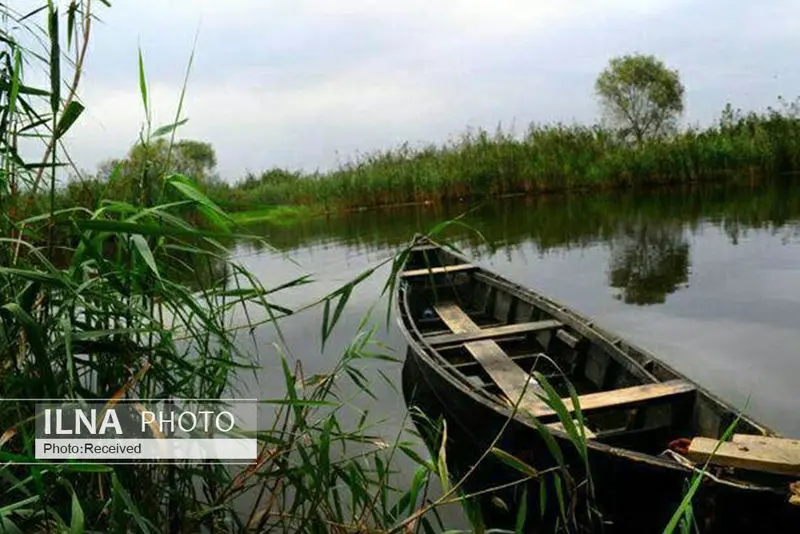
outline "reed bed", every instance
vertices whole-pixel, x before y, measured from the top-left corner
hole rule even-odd
[[[690,128],[672,137],[649,140],[638,146],[620,140],[614,132],[600,126],[564,125],[531,125],[523,136],[499,130],[492,134],[483,130],[466,133],[456,140],[440,146],[429,145],[417,149],[405,144],[393,150],[371,154],[329,172],[308,174],[273,169],[258,176],[251,175],[232,186],[219,185],[208,191],[211,197],[234,206],[257,207],[286,204],[319,206],[329,210],[367,208],[412,203],[442,203],[510,195],[563,191],[615,189],[706,181],[746,183],[759,178],[800,171],[800,122],[796,106],[781,101],[777,108],[770,108],[764,113],[743,113],[727,107],[716,124],[706,129]]]

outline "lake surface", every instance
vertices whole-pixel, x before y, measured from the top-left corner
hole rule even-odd
[[[289,228],[252,227],[281,252],[239,244],[236,254],[269,287],[310,272],[316,282],[287,292],[277,299],[283,306],[298,307],[335,289],[393,254],[417,232],[428,232],[440,222],[466,214],[456,226],[450,226],[442,235],[478,263],[524,285],[544,293],[594,319],[599,324],[639,344],[725,400],[744,408],[759,421],[790,437],[800,436],[800,203],[800,190],[787,185],[773,184],[749,188],[701,187],[636,194],[577,195],[527,199],[505,199],[479,205],[462,204],[447,208],[421,207],[354,214]],[[406,350],[393,319],[386,328],[386,298],[379,295],[390,271],[385,266],[357,287],[324,353],[320,348],[322,309],[308,310],[280,323],[293,358],[302,360],[305,375],[326,371],[333,365],[371,307],[377,337],[400,359]],[[390,380],[374,379],[375,400],[362,396],[352,410],[370,409],[376,418],[385,418],[380,427],[390,441],[404,417],[399,364],[383,363],[379,366]],[[246,380],[245,388],[258,397],[281,397],[284,388],[274,344],[277,340],[274,328],[265,326],[254,331],[264,369]]]

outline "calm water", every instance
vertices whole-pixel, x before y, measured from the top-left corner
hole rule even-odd
[[[800,436],[800,327],[800,192],[784,185],[731,190],[710,188],[664,191],[654,195],[599,195],[505,200],[477,206],[460,205],[448,209],[420,208],[374,213],[369,212],[288,229],[255,228],[283,252],[258,250],[242,244],[236,253],[269,287],[310,272],[317,282],[285,294],[279,301],[289,307],[302,305],[330,291],[388,257],[414,234],[471,209],[463,220],[475,229],[452,228],[445,235],[476,262],[579,310],[606,327],[654,352],[674,367],[736,406],[744,407],[760,421],[789,436]],[[381,269],[357,289],[324,353],[320,351],[320,311],[304,312],[281,323],[293,357],[302,360],[306,375],[328,370],[366,313],[374,306],[373,320],[380,327],[376,335],[401,358],[405,349],[394,322],[385,328],[386,300],[379,295],[389,270]],[[405,409],[399,391],[400,365],[381,364],[392,385],[377,379],[373,384],[377,400],[359,399],[360,407],[388,420],[380,427],[391,440]],[[262,357],[263,371],[247,380],[247,387],[258,397],[281,397],[283,380],[277,366],[274,328],[263,327],[254,332]]]

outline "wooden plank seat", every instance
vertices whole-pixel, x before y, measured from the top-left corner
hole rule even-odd
[[[684,380],[677,379],[663,382],[646,384],[578,396],[578,400],[582,413],[604,409],[623,407],[646,403],[689,393],[695,391],[695,386]],[[532,415],[541,418],[556,415],[556,412],[542,402],[528,412]],[[575,411],[570,397],[561,399],[568,411]]]
[[[510,356],[509,357],[512,361],[527,360],[533,360],[541,354],[529,353]],[[479,365],[481,364],[473,359],[469,361],[457,363],[451,363],[450,367],[458,369],[471,367]],[[545,377],[549,380],[559,379],[562,376],[560,372],[556,373],[545,374]]]
[[[537,405],[541,402],[536,395],[541,389],[534,379],[520,367],[491,339],[482,339],[475,341],[468,342],[463,346],[481,365],[494,382],[513,403],[519,402],[520,407]],[[478,333],[482,330],[456,303],[441,303],[434,306],[435,310],[450,329],[456,334]]]
[[[577,337],[562,329],[558,329],[556,333],[556,337],[573,349],[577,347],[581,340],[579,337]]]
[[[476,331],[470,331],[462,333],[455,333],[430,336],[424,339],[433,346],[451,344],[457,344],[491,338],[495,338],[518,335],[562,327],[563,323],[553,320],[545,320],[541,321],[529,322],[505,325],[491,328],[481,328]]]
[[[426,275],[431,276],[440,274],[462,272],[476,269],[476,266],[471,264],[457,264],[455,265],[448,265],[437,267],[424,268],[406,271],[402,272],[401,276],[405,278],[419,276],[424,276]]]
[[[800,476],[800,440],[752,435],[736,434],[731,441],[719,443],[715,438],[697,437],[693,439],[689,447],[687,455],[692,461],[700,463],[708,461],[710,464],[792,476]]]
[[[543,394],[541,387],[530,379],[529,375],[507,355],[491,338],[465,342],[464,347],[483,367],[487,373],[513,404],[519,400],[519,408],[536,418],[549,418],[557,414],[536,393]],[[578,396],[579,406],[583,412],[648,403],[690,393],[696,390],[695,386],[684,380],[676,380],[646,384]],[[441,303],[434,306],[435,311],[455,334],[468,334],[479,333],[483,330],[455,303]],[[574,411],[572,400],[565,397],[562,401],[569,412]]]

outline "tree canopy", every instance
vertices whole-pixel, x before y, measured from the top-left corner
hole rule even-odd
[[[99,174],[103,178],[111,177],[116,168],[118,173],[115,178],[111,193],[115,198],[126,198],[134,191],[141,191],[141,186],[146,186],[146,194],[150,198],[154,198],[165,176],[174,173],[184,174],[202,187],[216,180],[215,169],[217,161],[212,144],[193,140],[182,140],[175,142],[172,146],[163,138],[147,145],[139,144],[132,147],[125,159],[112,159],[100,165]]]
[[[677,121],[684,108],[684,87],[680,80],[678,71],[668,69],[663,62],[651,55],[633,54],[611,59],[608,66],[598,77],[595,84],[596,93],[607,117],[619,130],[623,137],[640,143],[644,140],[661,136],[673,132],[677,125]]]

